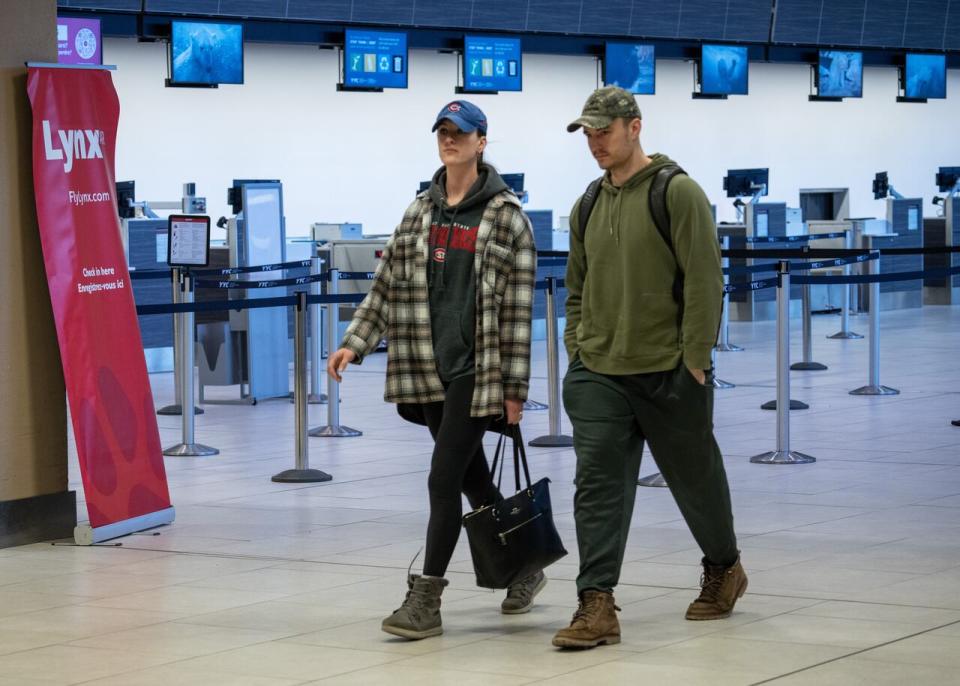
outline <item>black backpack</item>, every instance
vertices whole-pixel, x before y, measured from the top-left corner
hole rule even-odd
[[[672,289],[673,298],[679,307],[678,321],[682,321],[683,307],[684,274],[677,260],[671,236],[671,225],[667,202],[667,189],[673,178],[680,174],[687,174],[682,168],[676,165],[667,165],[656,172],[650,185],[648,201],[654,223],[658,231],[674,258],[677,268]],[[603,177],[599,177],[589,184],[580,201],[578,216],[578,223],[582,236],[584,236],[589,219],[598,197]]]

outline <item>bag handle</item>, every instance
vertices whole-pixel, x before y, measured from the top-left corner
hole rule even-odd
[[[528,491],[532,489],[530,474],[523,440],[519,424],[512,426],[513,432],[513,441],[515,481],[517,491],[521,490],[519,470],[522,465]]]
[[[494,458],[491,467],[491,475],[497,474],[496,487],[499,492],[502,479],[503,465],[506,459],[502,459],[505,430],[499,434],[498,442],[495,449]],[[499,473],[498,470],[498,462],[499,464]]]

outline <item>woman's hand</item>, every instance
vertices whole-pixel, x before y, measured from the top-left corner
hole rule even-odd
[[[506,415],[506,420],[508,424],[513,425],[519,424],[523,415],[523,401],[514,399],[505,399],[504,404]]]
[[[352,351],[346,348],[340,348],[328,357],[327,374],[337,382],[342,382],[341,372],[345,370],[348,364],[352,362],[356,359],[356,354]]]

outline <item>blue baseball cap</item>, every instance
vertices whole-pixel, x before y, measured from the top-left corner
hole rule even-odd
[[[477,130],[480,134],[485,136],[487,131],[487,121],[486,116],[479,107],[465,100],[457,100],[449,103],[440,111],[433,126],[432,131],[436,131],[444,119],[452,122],[462,131],[468,133]]]

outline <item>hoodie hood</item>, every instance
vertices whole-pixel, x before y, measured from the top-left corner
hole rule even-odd
[[[446,180],[447,176],[446,167],[441,167],[434,175],[428,193],[430,200],[443,212],[451,211],[457,213],[467,212],[479,205],[485,206],[490,199],[499,193],[509,188],[494,168],[483,163],[480,170],[478,178],[468,191],[463,200],[455,206],[448,205],[446,198]]]
[[[610,234],[614,236],[618,245],[621,241],[621,227],[624,221],[623,212],[623,200],[625,195],[631,195],[641,187],[648,183],[659,170],[666,166],[677,164],[667,156],[659,153],[650,156],[650,163],[631,177],[619,187],[612,184],[610,172],[606,172],[603,177],[601,196],[606,196],[606,202],[598,203],[603,214],[603,220]]]

